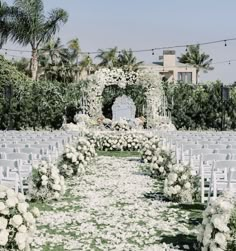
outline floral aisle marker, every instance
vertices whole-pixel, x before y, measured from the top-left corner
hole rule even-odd
[[[36,228],[35,224],[36,220],[35,218],[39,216],[39,211],[37,208],[33,208],[30,212],[29,208],[29,204],[25,202],[25,197],[23,194],[14,192],[13,190],[1,185],[0,186],[0,250],[31,250],[30,245],[32,241],[32,237],[34,232]]]
[[[45,201],[43,200],[59,199],[65,192],[66,187],[65,186],[64,178],[61,174],[60,176],[59,170],[55,164],[49,162],[43,161],[38,165],[33,167],[32,174],[29,179],[29,199],[32,200],[40,200]]]
[[[210,203],[206,209],[203,213],[203,220],[202,224],[199,229],[198,240],[201,244],[201,250],[206,251],[216,251],[233,250],[229,246],[232,239],[232,234],[236,232],[235,225],[229,224],[233,222],[231,222],[232,215],[234,216],[233,212],[235,212],[235,205],[236,207],[235,199],[232,195],[226,192],[225,194],[215,199],[211,199]],[[235,245],[235,238],[234,243]]]
[[[171,200],[177,202],[185,203],[189,203],[193,202],[193,196],[195,195],[196,191],[195,187],[194,186],[195,182],[195,178],[191,175],[191,169],[189,166],[185,166],[181,164],[175,164],[170,167],[168,176],[167,177],[164,182],[164,194]]]
[[[88,165],[95,156],[96,158],[96,152],[94,146],[95,145],[85,138],[80,137],[77,142],[76,145],[72,146],[69,145],[65,147],[65,151],[62,157],[62,161],[60,163],[60,172],[65,178],[82,173],[88,168]]]

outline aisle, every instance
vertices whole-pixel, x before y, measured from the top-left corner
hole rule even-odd
[[[144,194],[149,193],[153,191],[154,181],[148,176],[143,175],[140,171],[138,159],[132,158],[124,158],[98,157],[97,161],[93,164],[89,173],[71,180],[68,185],[68,193],[63,200],[44,207],[44,211],[39,221],[39,225],[34,242],[35,247],[34,250],[53,250],[57,251],[64,250],[93,251],[108,251],[112,250],[121,251],[146,251],[183,250],[185,249],[169,248],[171,244],[163,244],[164,241],[179,235],[189,235],[190,231],[188,230],[189,212],[181,210],[166,202],[162,202],[145,198]],[[183,247],[188,250],[188,245]]]

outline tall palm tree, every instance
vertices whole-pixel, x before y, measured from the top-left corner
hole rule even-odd
[[[143,61],[140,61],[138,62],[136,57],[134,55],[131,49],[127,50],[122,50],[118,57],[118,61],[119,67],[123,68],[126,71],[137,71],[139,68],[143,63]]]
[[[105,50],[99,49],[99,53],[96,57],[100,59],[102,61],[99,63],[99,67],[100,66],[111,68],[119,66],[118,65],[118,58],[117,53],[118,55],[118,51],[117,47],[115,47],[108,50]]]
[[[204,53],[205,52],[201,53],[199,45],[189,45],[186,53],[181,55],[181,57],[178,57],[179,62],[182,63],[191,65],[196,68],[196,75],[197,73],[196,79],[196,83],[198,83],[199,78],[199,74],[200,70],[204,70],[202,71],[207,72],[214,69],[215,68],[211,66],[213,59],[210,58],[210,56]]]
[[[7,5],[6,3],[0,0],[0,49],[4,43],[6,43],[10,33],[11,24],[10,22],[10,18],[16,13],[16,9]]]
[[[87,76],[93,73],[96,69],[96,67],[94,63],[93,62],[92,58],[89,56],[84,56],[84,57],[79,63],[79,73],[82,78],[83,78],[83,75],[86,75]]]
[[[71,40],[68,43],[68,48],[71,53],[71,60],[74,61],[75,61],[75,63],[78,69],[79,61],[79,57],[81,49],[80,48],[79,40],[80,39],[76,38]],[[75,78],[76,82],[77,82],[79,78],[79,70],[77,70],[76,79]]]
[[[10,35],[8,36],[11,41],[16,42],[24,46],[30,45],[32,50],[31,63],[30,67],[31,71],[32,79],[35,80],[37,79],[38,64],[38,50],[41,45],[49,41],[58,30],[60,25],[66,23],[68,19],[68,13],[62,9],[55,9],[51,10],[47,18],[44,13],[44,9],[43,0],[15,0],[13,7],[18,10],[8,23],[9,23],[10,27]]]

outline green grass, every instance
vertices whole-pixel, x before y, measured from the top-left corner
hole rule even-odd
[[[103,156],[118,157],[118,158],[121,157],[140,157],[140,153],[136,151],[97,151],[98,156]]]

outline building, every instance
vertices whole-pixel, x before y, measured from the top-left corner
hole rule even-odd
[[[155,62],[154,62],[150,65],[144,65],[143,67],[154,71],[158,71],[163,78],[164,79],[170,82],[174,82],[181,81],[188,83],[192,83],[196,84],[197,76],[196,72],[196,68],[190,65],[177,62],[176,57],[176,52],[173,50],[164,50],[163,52],[163,56],[160,56],[159,59],[161,61]]]

